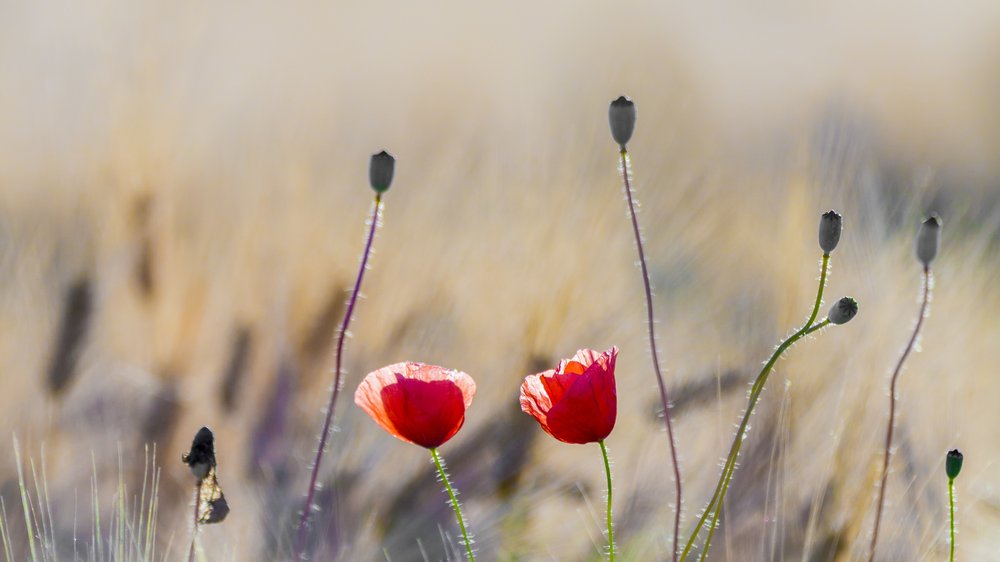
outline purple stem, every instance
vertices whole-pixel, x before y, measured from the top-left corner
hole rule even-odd
[[[925,317],[928,305],[931,279],[929,266],[925,266],[923,274],[923,292],[919,315],[913,332],[893,372],[890,385],[890,402],[889,419],[887,428],[883,463],[877,503],[877,508],[869,551],[868,562],[874,561],[884,503],[894,432],[897,379],[908,356],[914,347]]]
[[[326,413],[324,424],[312,469],[308,490],[298,526],[294,553],[296,562],[302,559],[306,530],[316,489],[316,485],[322,457],[324,453],[334,417],[336,401],[341,389],[343,376],[342,368],[342,357],[345,340],[356,303],[370,254],[379,220],[381,205],[381,193],[376,195],[368,234],[358,273],[338,335],[335,357],[335,379]]]
[[[623,145],[620,152],[623,180],[635,238],[644,285],[647,310],[647,324],[652,361],[659,389],[669,443],[675,481],[676,498],[672,557],[673,561],[677,562],[677,553],[682,500],[682,485],[675,440],[672,425],[670,405],[666,388],[661,371],[658,358],[655,331],[655,322],[651,288],[647,266],[628,173],[628,154]]]

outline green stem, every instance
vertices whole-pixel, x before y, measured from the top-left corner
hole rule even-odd
[[[949,497],[950,525],[950,562],[954,562],[955,554],[955,526],[954,503],[954,479],[949,479],[948,485]]]
[[[450,501],[455,512],[465,545],[470,562],[475,562],[475,559],[460,506],[453,488],[445,470],[444,462],[436,448],[431,448],[430,451],[434,460],[440,477],[445,486],[450,498]]]
[[[688,540],[680,558],[681,562],[686,559],[711,513],[712,518],[705,544],[698,560],[705,560],[715,531],[723,502],[734,472],[738,456],[745,438],[749,421],[769,375],[780,356],[796,342],[807,334],[826,325],[828,320],[813,326],[820,310],[829,264],[829,254],[824,254],[822,259],[821,274],[815,302],[807,322],[796,332],[780,344],[760,372],[752,385],[747,405],[713,496]]]
[[[609,561],[614,562],[615,558],[615,546],[613,534],[612,511],[612,476],[608,453],[604,440],[598,442],[601,448],[606,473],[607,485],[607,523],[609,547]]]

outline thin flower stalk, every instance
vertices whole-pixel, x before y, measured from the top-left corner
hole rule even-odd
[[[312,509],[322,458],[325,452],[334,419],[336,404],[343,382],[343,371],[342,366],[344,345],[370,256],[377,228],[381,222],[382,208],[382,191],[376,191],[365,245],[358,272],[338,334],[335,355],[335,380],[332,388],[320,439],[313,464],[308,487],[298,526],[295,547],[295,560],[301,560],[302,556],[308,523]]]
[[[462,535],[469,562],[475,562],[475,558],[472,547],[472,542],[469,537],[461,507],[446,471],[444,461],[436,448],[431,448],[430,451],[438,472],[439,477],[444,484],[449,495],[449,500],[455,513]]]
[[[751,388],[749,399],[718,483],[712,498],[699,519],[681,554],[680,561],[686,560],[696,540],[711,513],[711,522],[708,527],[708,534],[699,560],[705,560],[708,553],[724,500],[735,469],[737,460],[744,440],[746,436],[750,418],[773,368],[780,356],[795,343],[807,334],[825,325],[829,324],[829,320],[814,325],[821,305],[827,277],[830,257],[829,253],[823,253],[819,285],[814,305],[806,323],[797,331],[780,344],[757,376]]]
[[[604,440],[600,440],[599,443],[602,453],[606,473],[607,485],[607,529],[609,548],[609,562],[614,562],[615,558],[615,544],[613,532],[613,527],[612,506],[613,500],[611,467],[607,450]]]
[[[903,367],[907,359],[914,348],[923,324],[924,320],[927,315],[933,278],[928,263],[923,269],[921,302],[917,320],[912,333],[893,371],[890,384],[890,391],[889,418],[887,424],[880,479],[876,504],[876,511],[871,539],[868,551],[868,562],[874,561],[883,511],[893,444],[897,397],[897,383]]]
[[[633,195],[629,176],[630,158],[624,144],[620,149],[620,167],[639,259],[639,263],[643,281],[647,313],[647,330],[654,373],[657,381],[664,421],[668,438],[675,485],[675,496],[672,559],[676,562],[680,532],[680,525],[683,490],[676,443],[672,422],[671,407],[658,356],[655,329],[656,322],[653,304],[651,284]]]

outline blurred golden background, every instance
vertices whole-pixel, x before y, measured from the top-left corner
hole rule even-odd
[[[156,559],[181,560],[187,553],[192,477],[179,459],[202,424],[216,431],[220,477],[233,512],[199,534],[208,560],[277,560],[286,557],[332,379],[332,341],[357,264],[372,195],[367,185],[368,155],[386,148],[399,159],[345,357],[346,383],[325,468],[312,547],[318,560],[457,560],[454,521],[425,452],[384,435],[349,399],[364,373],[389,363],[415,359],[467,371],[480,388],[463,431],[442,449],[463,499],[481,561],[596,560],[601,555],[604,481],[598,447],[564,445],[544,436],[516,404],[520,379],[584,348],[618,347],[619,424],[608,441],[616,475],[616,533],[624,560],[664,560],[670,551],[673,485],[646,339],[642,287],[607,120],[607,102],[625,92],[637,102],[639,119],[630,149],[656,298],[661,356],[673,398],[686,492],[684,528],[689,530],[715,483],[750,381],[775,344],[807,316],[818,273],[817,221],[822,211],[836,207],[847,222],[827,292],[827,303],[848,293],[862,304],[858,319],[800,343],[780,362],[757,411],[711,560],[859,560],[868,542],[887,406],[888,376],[915,320],[921,272],[911,246],[921,216],[936,210],[946,223],[933,301],[920,348],[901,378],[897,440],[880,552],[884,560],[940,560],[947,554],[945,451],[958,446],[967,456],[958,492],[962,559],[1000,561],[1000,464],[998,240],[1000,236],[1000,4],[986,0],[910,2],[504,2],[93,2],[0,0],[0,441],[0,492],[18,560],[26,557],[13,438],[16,434],[24,467],[43,460],[55,548],[65,560],[93,526],[92,478],[106,523],[123,479],[131,495],[142,482],[145,444],[154,444],[161,472]]]

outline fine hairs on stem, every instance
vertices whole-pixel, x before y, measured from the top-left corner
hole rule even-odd
[[[636,109],[634,103],[624,95],[610,103],[609,112],[609,121],[613,137],[620,149],[620,168],[638,254],[644,288],[647,313],[647,329],[652,363],[658,386],[665,425],[668,437],[675,484],[675,507],[672,548],[672,560],[677,560],[682,502],[682,482],[667,389],[662,375],[658,356],[655,331],[655,319],[651,286],[635,204],[629,177],[629,168],[630,160],[626,147],[634,129],[636,118]]]
[[[607,511],[606,515],[607,521],[607,528],[609,548],[609,562],[615,562],[615,545],[613,532],[612,501],[613,496],[612,489],[612,476],[610,463],[607,448],[603,439],[599,443],[602,453],[606,475],[607,485]]]
[[[849,297],[844,297],[834,304],[825,320],[816,323],[825,288],[830,259],[830,254],[839,242],[842,226],[842,217],[834,211],[830,211],[822,216],[819,229],[819,243],[823,252],[819,285],[813,307],[807,320],[801,328],[782,342],[776,349],[754,381],[750,391],[748,401],[714,493],[687,542],[681,554],[681,561],[686,560],[697,538],[705,526],[711,513],[711,522],[707,525],[708,533],[699,560],[704,561],[708,554],[728,488],[735,470],[741,447],[747,433],[750,419],[766,383],[768,377],[777,361],[784,352],[804,336],[830,324],[839,325],[849,322],[858,312],[857,302]]]
[[[337,399],[343,384],[342,358],[345,341],[366,270],[377,228],[381,220],[382,196],[391,184],[394,172],[395,158],[385,151],[371,156],[369,171],[370,184],[375,193],[374,203],[368,226],[368,232],[357,275],[337,337],[334,380],[319,443],[316,451],[304,504],[298,525],[294,549],[294,561],[302,560],[307,526],[313,503],[322,458],[326,448],[334,417]]]
[[[922,266],[922,287],[921,300],[917,319],[910,337],[897,362],[891,376],[889,398],[889,418],[887,424],[882,466],[876,503],[876,510],[867,560],[873,562],[875,557],[888,480],[888,474],[893,443],[896,408],[898,378],[907,359],[914,348],[928,310],[933,279],[931,265],[939,250],[941,223],[939,217],[931,216],[925,220],[919,228],[916,243],[916,255]]]
[[[466,549],[468,558],[470,562],[475,562],[475,559],[471,543],[459,501],[448,476],[443,459],[436,448],[431,448],[430,451],[438,472],[439,477],[444,484],[457,519]]]
[[[949,517],[949,549],[950,553],[949,558],[950,562],[954,562],[956,544],[955,541],[955,515],[954,482],[961,470],[964,458],[962,453],[957,449],[953,449],[947,453],[945,466],[948,479]]]

